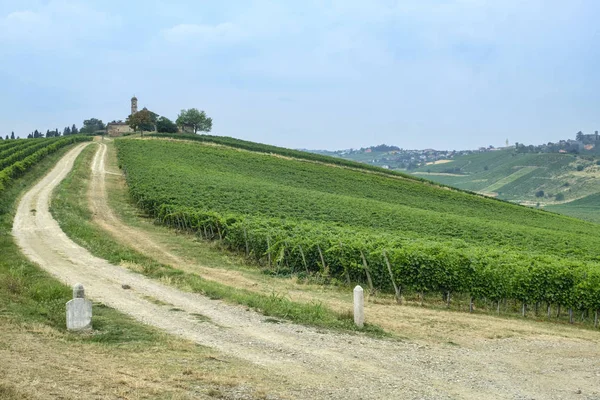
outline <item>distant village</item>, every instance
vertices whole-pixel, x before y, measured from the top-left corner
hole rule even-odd
[[[592,135],[578,131],[573,139],[561,140],[555,143],[551,142],[539,145],[526,145],[518,142],[509,147],[507,139],[505,147],[484,147],[474,150],[437,150],[433,149],[413,150],[402,149],[396,146],[381,145],[364,148],[333,151],[315,150],[311,152],[350,159],[375,165],[388,169],[401,169],[410,170],[430,164],[441,163],[445,160],[451,160],[457,157],[476,153],[512,150],[518,153],[550,153],[575,154],[600,155],[600,138],[597,130]]]

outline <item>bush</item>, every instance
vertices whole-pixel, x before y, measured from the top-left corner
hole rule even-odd
[[[535,196],[539,198],[540,197],[544,197],[544,193],[545,194],[543,190],[540,190],[536,192],[535,195]]]
[[[558,193],[557,195],[556,193],[555,200],[558,201],[563,201],[565,197],[563,193]]]
[[[577,171],[582,171],[584,170],[584,166],[582,165],[578,165],[577,167]]]

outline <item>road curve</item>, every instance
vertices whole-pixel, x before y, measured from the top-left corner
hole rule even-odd
[[[69,173],[77,156],[89,143],[83,143],[70,150],[47,175],[21,198],[15,217],[12,234],[24,254],[58,279],[69,285],[79,282],[85,286],[87,294],[93,301],[100,302],[130,315],[140,321],[171,333],[268,368],[273,374],[273,378],[288,382],[291,396],[301,398],[363,398],[367,392],[370,398],[386,398],[401,393],[446,398],[434,389],[431,376],[422,375],[419,382],[408,379],[399,367],[405,363],[409,353],[417,352],[419,346],[352,335],[319,332],[314,329],[292,324],[273,324],[264,322],[264,316],[237,306],[232,306],[195,294],[180,291],[139,275],[94,256],[66,236],[50,213],[49,207],[52,191]],[[202,322],[195,313],[209,318],[211,322]],[[167,303],[168,307],[155,304],[151,298]],[[122,290],[122,284],[130,284],[131,290]],[[99,145],[98,152],[103,153],[104,145]],[[425,380],[430,384],[423,387]]]

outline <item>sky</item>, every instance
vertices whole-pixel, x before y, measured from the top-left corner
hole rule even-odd
[[[48,1],[0,0],[0,133],[26,137],[31,131],[65,127],[93,117],[107,122],[128,117],[132,95],[138,96],[139,105],[174,120],[181,109],[199,108],[213,118],[213,133],[293,148],[330,149],[360,148],[383,143],[409,149],[470,149],[488,145],[503,146],[505,141],[537,144],[573,137],[579,129],[588,134],[600,129],[600,1],[569,0],[426,0],[402,1],[384,0],[222,1],[52,0]]]

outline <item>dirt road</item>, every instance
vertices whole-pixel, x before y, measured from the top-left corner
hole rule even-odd
[[[83,283],[92,299],[124,312],[143,322],[188,339],[263,366],[272,371],[272,379],[287,383],[290,397],[324,399],[387,399],[392,398],[415,399],[599,399],[600,393],[595,384],[600,377],[600,370],[595,359],[577,353],[588,348],[575,341],[567,342],[575,356],[560,363],[548,362],[548,341],[531,339],[525,344],[510,339],[490,341],[489,345],[477,349],[454,346],[429,346],[417,343],[375,339],[362,336],[324,332],[298,325],[266,323],[263,315],[194,294],[182,292],[109,263],[92,255],[69,239],[62,231],[49,212],[49,202],[52,191],[70,170],[76,157],[87,144],[81,144],[69,152],[48,175],[22,197],[15,217],[13,233],[23,253],[66,284]],[[95,161],[97,178],[102,179],[105,146],[101,144]],[[514,358],[527,364],[528,373],[514,376]],[[130,285],[132,289],[122,290],[122,284]],[[505,356],[512,353],[511,362]]]

